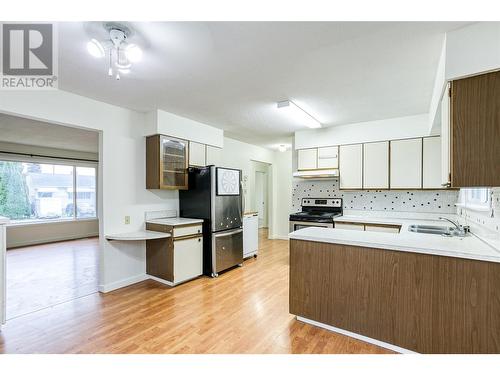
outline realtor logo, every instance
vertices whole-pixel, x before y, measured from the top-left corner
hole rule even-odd
[[[52,89],[56,88],[57,78],[55,74],[56,70],[55,41],[54,25],[45,23],[44,24],[22,23],[4,23],[2,26],[1,48],[2,56],[1,60],[2,64],[1,89]]]

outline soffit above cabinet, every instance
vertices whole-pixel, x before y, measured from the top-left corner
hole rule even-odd
[[[224,143],[224,131],[220,129],[186,118],[161,110],[158,110],[149,112],[145,115],[146,119],[145,135],[163,134],[212,146],[222,148]]]

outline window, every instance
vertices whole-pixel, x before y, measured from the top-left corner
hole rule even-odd
[[[4,216],[16,221],[33,220],[96,218],[96,167],[83,167],[72,165],[64,165],[0,160],[0,216]]]
[[[491,194],[490,189],[486,188],[468,188],[460,190],[460,195],[459,202],[460,200],[460,205],[473,210],[484,211],[490,210],[491,206]]]

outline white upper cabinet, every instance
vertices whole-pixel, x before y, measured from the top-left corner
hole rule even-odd
[[[339,163],[340,185],[340,189],[361,189],[363,180],[363,144],[357,144],[353,145],[339,146]]]
[[[206,164],[206,145],[200,143],[194,142],[190,142],[189,157],[189,165],[196,166],[205,166]]]
[[[423,139],[423,189],[431,189],[442,188],[441,183],[441,137],[435,136],[437,137],[429,137]]]
[[[411,139],[392,141],[390,143],[390,189],[418,189],[422,188],[422,138]]]
[[[389,141],[382,142],[367,143],[362,146],[364,147],[363,154],[363,189],[389,189]]]
[[[317,165],[318,169],[338,169],[338,146],[333,146],[331,147],[326,147],[318,148]]]
[[[450,171],[450,99],[449,95],[450,85],[448,84],[442,98],[441,103],[441,171],[441,185],[446,186],[451,186]]]
[[[298,170],[311,170],[316,169],[318,168],[317,164],[318,158],[318,149],[300,149],[302,150],[298,150]]]
[[[208,145],[207,144],[206,153],[206,165],[224,166],[222,164],[222,148],[215,147]]]

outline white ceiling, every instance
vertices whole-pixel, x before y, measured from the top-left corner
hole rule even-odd
[[[104,36],[98,23],[59,23],[59,88],[110,103],[141,111],[146,111],[158,108],[224,129],[227,135],[248,142],[267,146],[288,140],[295,130],[304,129],[300,125],[292,123],[276,110],[276,102],[285,99],[293,100],[327,126],[417,114],[428,111],[444,32],[466,25],[458,22],[317,22],[313,23],[287,22],[177,22],[155,23],[127,23],[136,33],[130,39],[144,48],[143,61],[134,65],[132,72],[118,81],[107,77],[106,59],[96,60],[86,52],[86,42],[93,37],[100,39]]]
[[[67,150],[98,153],[98,133],[96,132],[63,126],[2,114],[0,114],[0,141],[40,147],[48,147]]]

